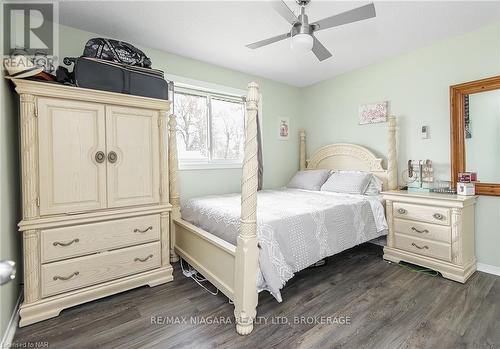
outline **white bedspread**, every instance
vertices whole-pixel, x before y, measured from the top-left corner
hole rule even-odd
[[[259,263],[260,271],[257,282],[258,291],[267,290],[281,303],[280,290],[295,273],[326,257],[386,234],[387,227],[382,200],[377,196],[352,195],[293,189],[282,189],[280,190],[266,190],[258,192],[257,218],[260,249]],[[183,219],[235,245],[239,229],[240,209],[240,194],[228,194],[189,199],[181,209]]]

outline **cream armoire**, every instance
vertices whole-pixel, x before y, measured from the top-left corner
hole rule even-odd
[[[169,220],[172,207],[169,203],[167,114],[171,106],[168,101],[19,79],[13,79],[20,98],[22,221],[18,224],[23,237],[24,279],[24,301],[20,308],[20,327],[56,316],[64,309],[75,305],[143,285],[155,286],[172,280],[169,246]]]

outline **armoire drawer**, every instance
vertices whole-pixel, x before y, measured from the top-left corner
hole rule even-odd
[[[448,208],[422,205],[408,204],[407,203],[395,202],[393,205],[393,213],[395,218],[400,218],[409,219],[443,225],[450,225],[450,209]]]
[[[440,242],[423,239],[396,233],[395,236],[395,247],[399,249],[439,259],[447,261],[451,261],[451,244],[448,244]]]
[[[426,239],[448,243],[451,243],[451,227],[447,226],[440,225],[420,222],[416,221],[394,218],[394,230],[396,233],[400,233]]]
[[[138,217],[116,220],[51,229],[41,230],[41,258],[43,263],[75,257],[98,252],[160,240],[160,218],[158,214]]]
[[[160,242],[155,242],[142,245],[130,247],[112,251],[42,265],[41,272],[42,297],[45,297],[89,286],[156,268],[161,267],[161,255]]]

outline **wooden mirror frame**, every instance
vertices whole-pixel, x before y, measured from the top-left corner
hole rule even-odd
[[[455,188],[458,178],[458,173],[466,171],[465,126],[464,101],[464,96],[472,94],[500,89],[500,76],[496,76],[489,78],[450,86],[451,132],[451,177],[452,183]],[[477,182],[475,190],[476,194],[485,195],[500,196],[500,183],[483,183]]]

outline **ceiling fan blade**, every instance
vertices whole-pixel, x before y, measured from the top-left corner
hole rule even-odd
[[[332,55],[321,43],[317,38],[313,36],[313,45],[312,52],[315,54],[319,61],[322,61],[327,59],[331,57]]]
[[[316,31],[338,26],[367,19],[375,17],[376,15],[375,7],[373,3],[357,8],[348,11],[332,16],[323,19],[310,24],[314,27],[314,31]]]
[[[270,1],[270,5],[286,20],[292,25],[298,22],[299,20],[286,4],[282,1],[280,0],[278,1]]]
[[[247,45],[245,46],[252,49],[256,49],[263,46],[269,45],[269,44],[283,40],[291,36],[290,32],[283,34],[266,39],[256,42]]]

